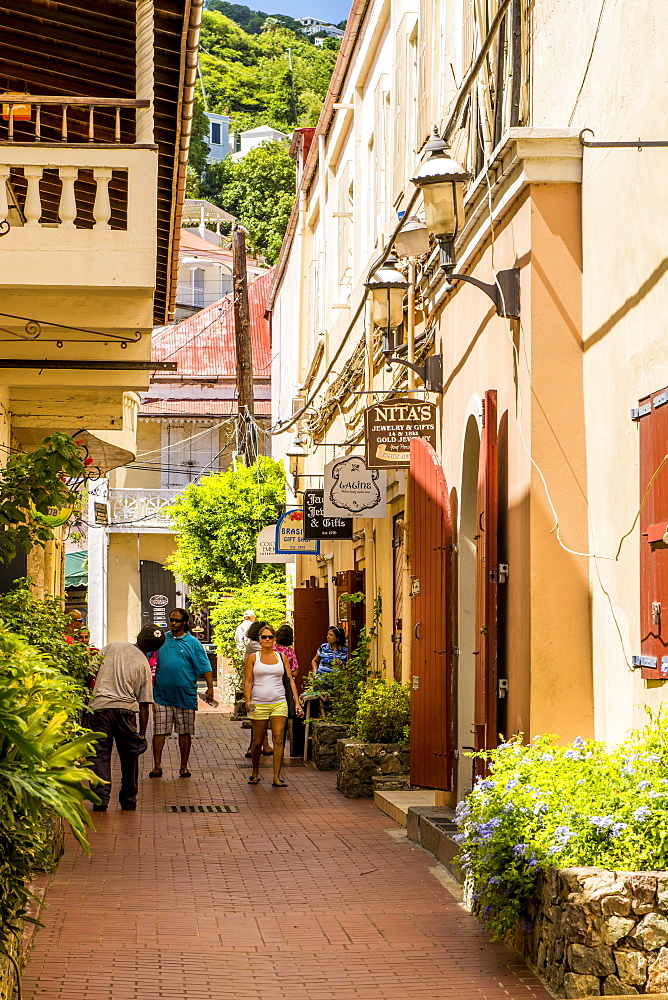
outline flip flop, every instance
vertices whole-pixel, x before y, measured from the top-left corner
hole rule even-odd
[[[180,778],[190,778],[192,773],[188,770],[184,770],[186,771],[181,771],[179,775]]]
[[[260,775],[256,776],[255,777],[251,775],[248,779],[248,783],[252,785],[256,785],[257,784],[261,781],[261,777]]]
[[[245,753],[245,758],[251,758],[252,756],[252,754],[250,750]]]
[[[149,772],[149,777],[152,778],[158,778],[162,777],[163,773],[162,769],[160,768],[154,768],[153,770]]]
[[[275,787],[288,787],[288,783],[283,779],[281,778],[277,781],[272,781],[272,786]]]

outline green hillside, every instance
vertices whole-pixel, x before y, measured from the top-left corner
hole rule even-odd
[[[261,125],[270,125],[289,136],[295,127],[314,126],[317,122],[337,58],[338,43],[328,38],[324,48],[318,48],[302,34],[284,25],[292,20],[282,15],[269,16],[246,7],[217,0],[211,0],[203,14],[199,60],[205,93],[198,87],[191,145],[188,196],[206,198],[235,215],[249,232],[249,245],[272,262],[276,260],[294,199],[295,165],[288,155],[288,141],[268,143],[250,152],[239,162],[229,160],[206,166],[208,123],[203,110],[229,115],[231,119],[230,131],[235,133]],[[230,13],[247,24],[246,30],[220,10],[231,9]]]

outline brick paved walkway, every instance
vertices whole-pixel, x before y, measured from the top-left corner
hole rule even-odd
[[[116,784],[109,813],[96,815],[91,858],[85,858],[71,838],[47,895],[47,905],[24,978],[24,1000],[308,1000],[401,1000],[549,998],[549,994],[509,950],[487,942],[474,919],[465,912],[433,872],[443,872],[431,856],[414,845],[368,800],[348,800],[335,791],[335,775],[294,766],[283,771],[290,788],[272,789],[270,768],[262,768],[263,781],[256,788],[245,784],[249,769],[242,766],[248,733],[219,713],[200,713],[191,762],[193,779],[179,781],[175,740],[167,740],[163,780],[142,779],[137,813],[116,811]],[[164,806],[236,804],[239,813],[164,813]],[[144,777],[150,768],[148,753],[141,762]]]

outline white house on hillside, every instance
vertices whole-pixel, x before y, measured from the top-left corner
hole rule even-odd
[[[250,150],[259,146],[263,143],[287,139],[288,135],[280,131],[269,126],[259,126],[230,136],[231,145],[234,151],[230,153],[232,160],[237,161],[243,159]]]
[[[344,32],[333,25],[312,17],[304,17],[296,20],[302,25],[302,29],[305,34],[310,35],[322,33],[326,33],[330,37],[339,39],[343,37]]]

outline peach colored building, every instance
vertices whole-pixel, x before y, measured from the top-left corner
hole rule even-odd
[[[273,342],[273,422],[297,503],[334,457],[363,453],[366,401],[418,397],[437,406],[436,451],[416,446],[409,468],[387,470],[387,518],[355,518],[353,542],[322,542],[321,557],[297,557],[294,587],[336,587],[337,573],[364,572],[368,612],[374,595],[382,595],[383,615],[375,650],[377,665],[413,689],[412,755],[419,783],[462,795],[473,777],[466,749],[493,747],[501,734],[554,732],[565,741],[582,734],[613,741],[665,699],[662,669],[668,670],[668,577],[663,574],[668,492],[662,405],[668,378],[663,326],[668,297],[665,273],[667,148],[614,145],[664,137],[665,95],[650,84],[665,77],[664,56],[655,42],[668,27],[668,10],[649,1],[600,9],[582,0],[567,4],[502,0],[481,4],[461,0],[359,0],[353,7],[328,96],[307,156],[299,162],[297,198],[276,273],[271,299]],[[455,233],[435,217],[424,188],[411,182],[426,161],[433,126],[466,176]],[[390,345],[364,286],[380,277],[392,249],[404,295]],[[432,391],[401,361],[422,365],[432,357],[442,358],[442,391]],[[638,31],[626,29],[632,11]],[[396,360],[385,365],[385,347]]]

